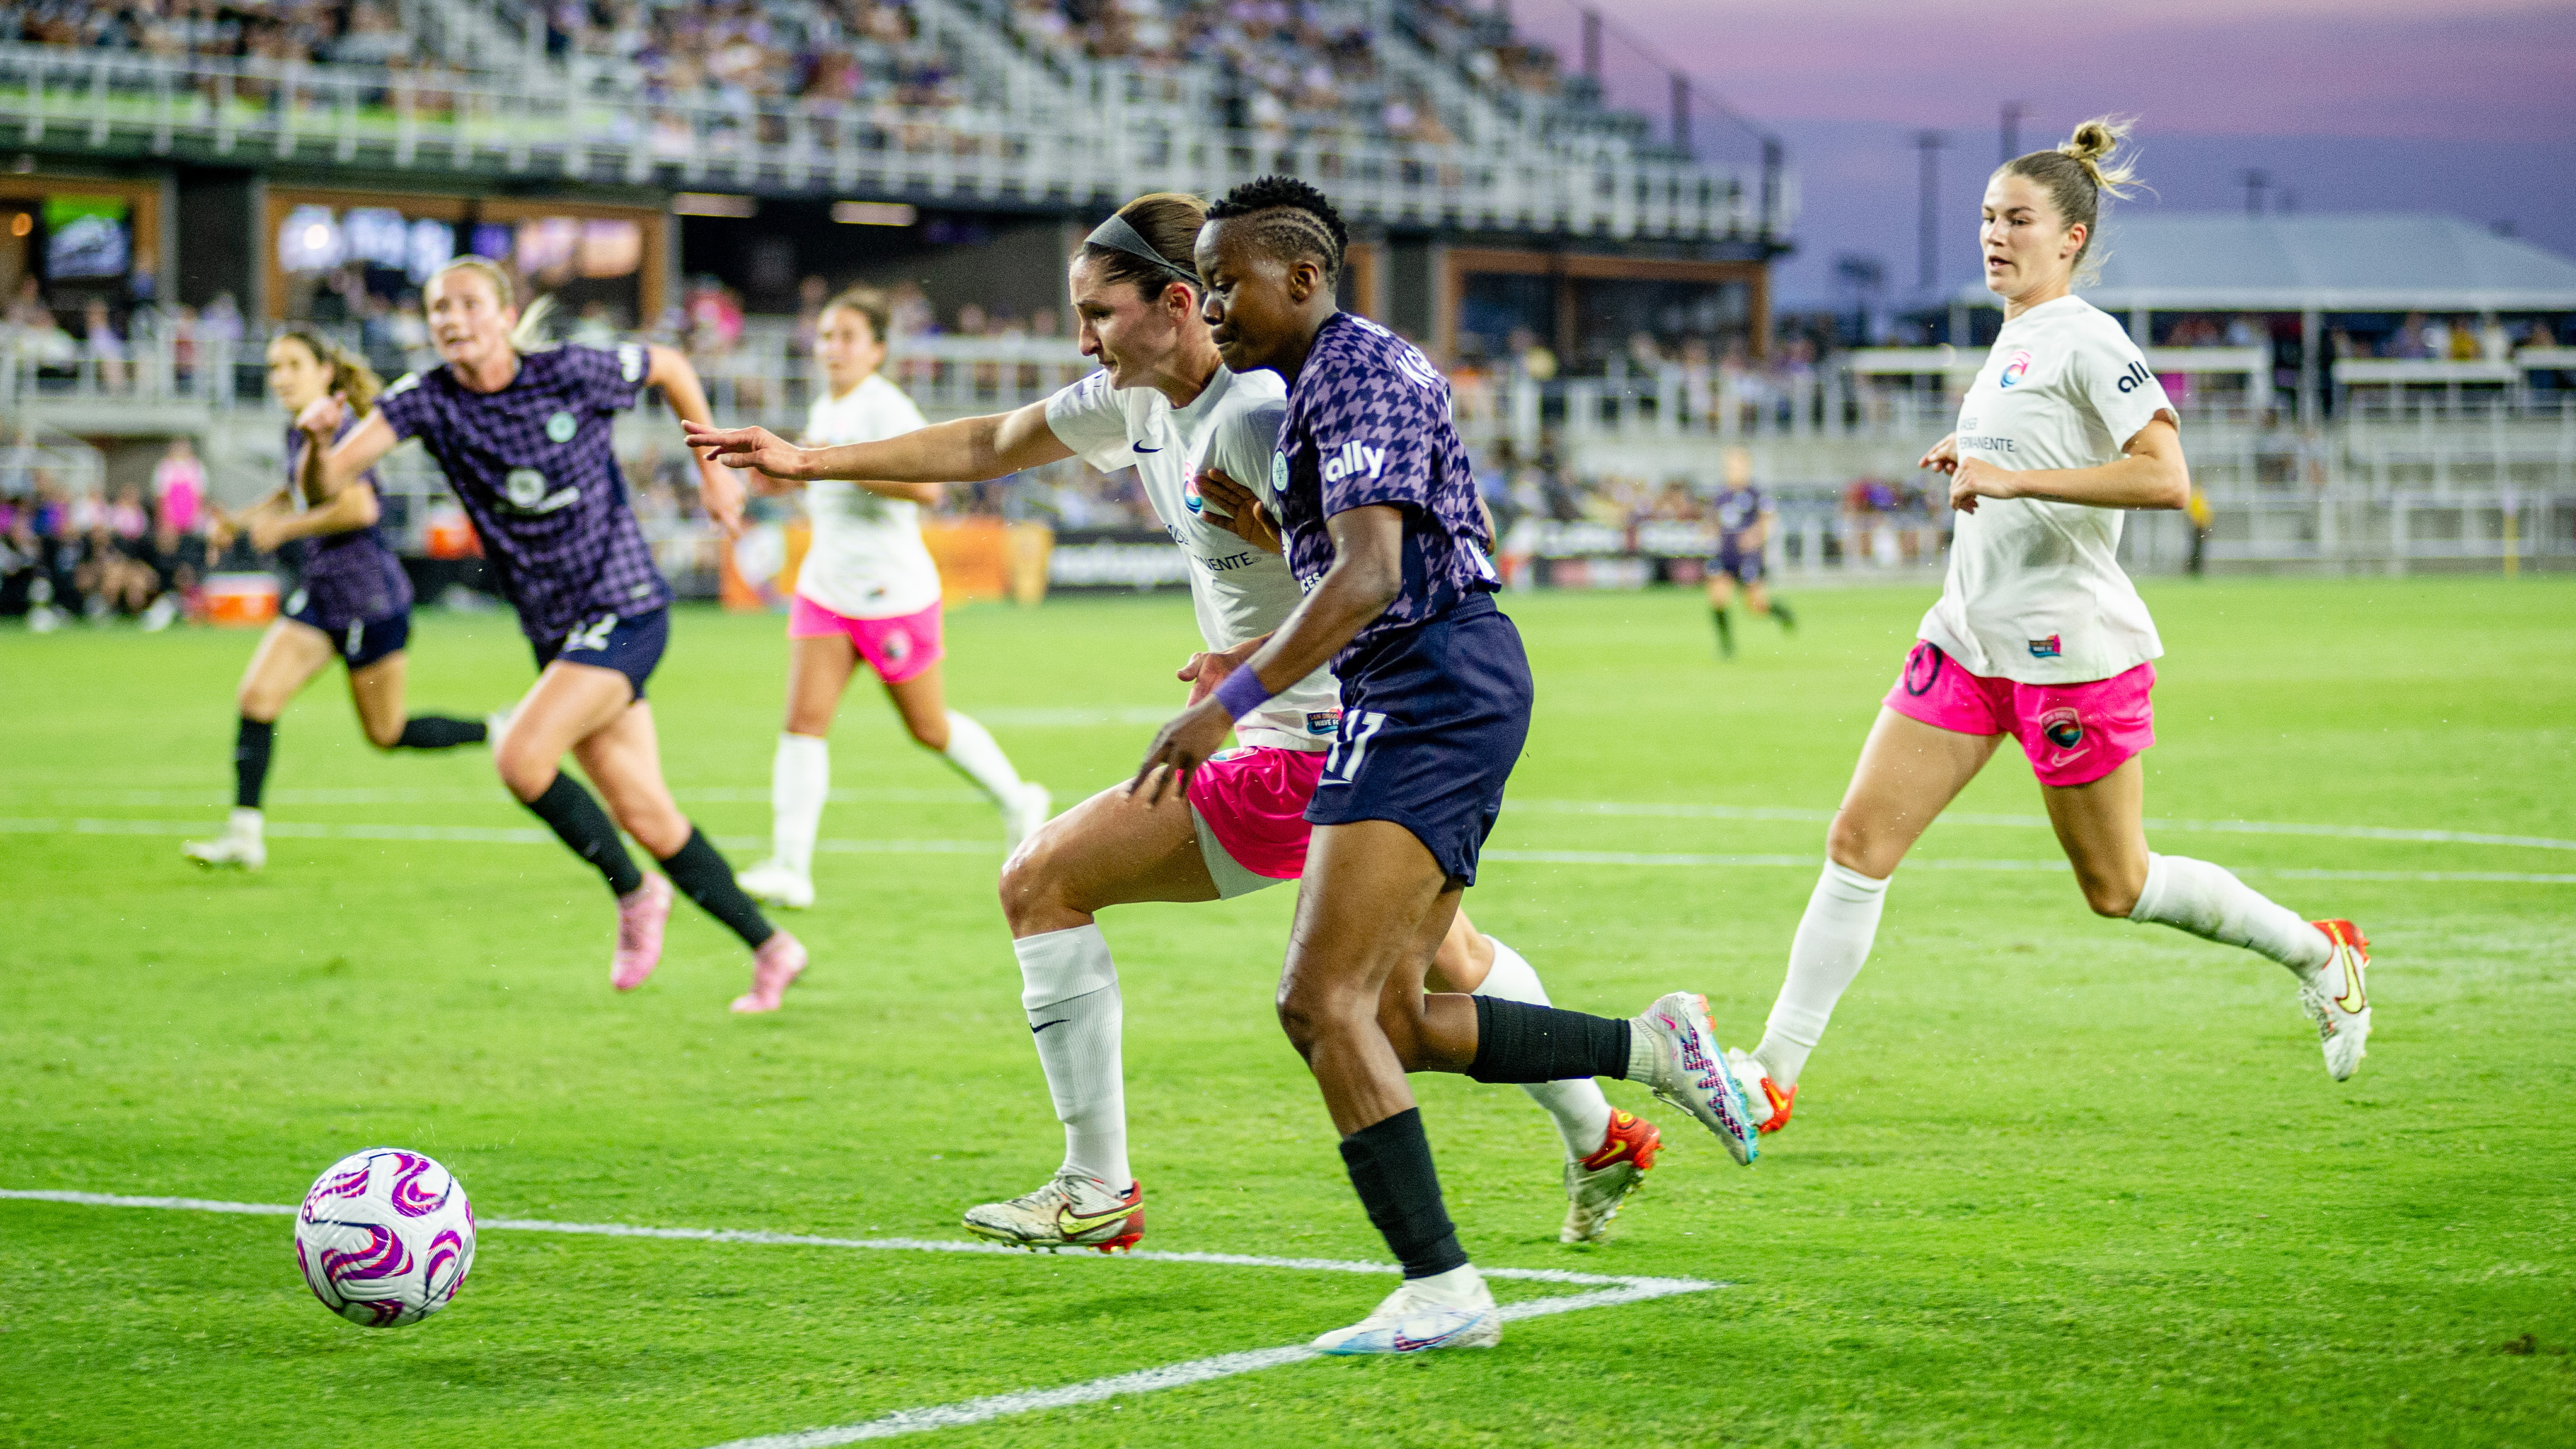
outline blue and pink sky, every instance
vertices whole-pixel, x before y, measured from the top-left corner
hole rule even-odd
[[[1854,252],[1881,257],[1898,294],[1911,291],[1917,271],[1915,131],[1945,130],[1953,144],[1942,156],[1943,279],[1973,282],[1975,200],[1999,153],[1999,105],[2025,101],[2024,150],[2059,141],[2074,121],[2107,110],[2139,115],[2142,171],[2159,194],[2136,204],[2184,210],[2243,209],[2242,171],[2264,169],[2301,211],[2424,210],[2513,225],[2525,239],[2576,256],[2576,4],[2499,0],[2105,0],[2077,5],[1981,0],[1603,0],[1602,10],[1644,47],[1613,40],[1604,57],[1615,102],[1662,116],[1669,105],[1657,65],[1683,67],[1787,142],[1803,193],[1797,253],[1781,267],[1781,296],[1789,303],[1832,300],[1834,257]],[[1578,23],[1570,0],[1512,0],[1516,22],[1576,64]]]

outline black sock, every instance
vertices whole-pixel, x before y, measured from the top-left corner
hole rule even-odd
[[[236,778],[236,808],[260,809],[273,744],[274,722],[254,720],[244,716],[239,720],[234,755]]]
[[[1410,1108],[1341,1139],[1340,1147],[1349,1175],[1369,1217],[1402,1265],[1406,1279],[1432,1276],[1465,1265],[1469,1260],[1457,1240],[1445,1206],[1418,1108]]]
[[[736,934],[755,951],[774,934],[774,928],[737,884],[732,868],[694,824],[689,838],[679,851],[660,862],[677,888]]]
[[[1711,612],[1722,653],[1731,656],[1734,651],[1731,630],[1731,622],[1728,610],[1713,608]]]
[[[483,721],[433,715],[421,715],[409,717],[395,747],[413,749],[442,749],[485,741],[488,728]]]
[[[1466,1074],[1478,1082],[1521,1084],[1594,1077],[1625,1078],[1630,1064],[1632,1026],[1630,1021],[1479,995],[1474,997],[1479,1039],[1476,1055]]]
[[[622,896],[643,886],[643,874],[628,855],[614,825],[589,792],[561,771],[540,798],[525,805],[546,822],[571,851],[600,871],[614,894]]]
[[[1785,630],[1793,629],[1795,625],[1795,616],[1785,602],[1775,598],[1769,601],[1769,611]]]

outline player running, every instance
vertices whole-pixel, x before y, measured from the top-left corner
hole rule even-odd
[[[1197,703],[1289,616],[1300,595],[1273,530],[1234,477],[1266,478],[1286,401],[1280,380],[1268,371],[1238,375],[1223,366],[1198,304],[1202,288],[1188,261],[1207,208],[1197,197],[1167,193],[1138,198],[1090,235],[1069,270],[1083,349],[1103,370],[1018,412],[964,420],[861,448],[793,449],[755,428],[722,433],[691,428],[691,442],[722,461],[784,477],[985,478],[1079,455],[1105,470],[1135,466],[1168,532],[1190,558],[1194,609],[1206,647],[1178,671]],[[1161,804],[1113,786],[1045,825],[1006,864],[999,887],[1024,979],[1023,1003],[1067,1140],[1064,1163],[1050,1181],[1020,1198],[971,1208],[965,1226],[982,1236],[1033,1248],[1124,1251],[1143,1234],[1142,1191],[1129,1166],[1121,1057],[1122,997],[1097,912],[1127,902],[1228,900],[1298,875],[1311,829],[1302,817],[1339,719],[1337,683],[1319,668],[1236,725],[1239,744],[1193,774],[1184,800]],[[1551,1113],[1567,1151],[1565,1242],[1596,1239],[1658,1154],[1657,1129],[1633,1114],[1613,1111],[1594,1081],[1531,1082],[1527,1091]],[[1449,989],[1546,1004],[1536,971],[1511,947],[1478,933],[1461,912],[1442,941],[1433,970]]]
[[[662,779],[654,720],[644,689],[668,642],[670,589],[654,565],[629,503],[611,440],[611,417],[657,385],[680,416],[705,420],[708,407],[694,370],[678,351],[660,346],[530,348],[536,317],[522,318],[507,274],[488,260],[468,256],[441,268],[424,291],[433,342],[445,365],[395,381],[317,465],[325,492],[345,487],[404,438],[418,437],[436,459],[473,524],[542,670],[494,747],[499,774],[512,793],[606,879],[619,904],[619,930],[610,979],[618,991],[637,988],[658,965],[675,884],[755,950],[753,988],[731,1004],[736,1011],[771,1011],[808,960],[804,947],[764,919],[713,845],[678,809]],[[704,504],[729,533],[739,529],[743,489],[730,472],[701,468]],[[338,435],[347,408],[328,395],[306,407],[297,422],[318,445]],[[620,826],[660,862],[670,879],[638,869],[617,837]],[[558,763],[569,751],[607,798],[616,822]]]
[[[1944,589],[1879,712],[1828,835],[1828,860],[1794,937],[1786,980],[1756,1051],[1729,1059],[1744,1084],[1767,1103],[1766,1132],[1787,1124],[1798,1079],[1836,1003],[1869,955],[1889,877],[1918,837],[2012,734],[2031,762],[2055,831],[2094,912],[2161,924],[2263,954],[2291,970],[2334,1079],[2348,1079],[2362,1059],[2371,1019],[2365,992],[2366,940],[2347,920],[2305,922],[2211,863],[2150,852],[2142,824],[2142,751],[2154,743],[2150,693],[2162,644],[2145,606],[2115,557],[2124,508],[2182,509],[2190,481],[2174,408],[2119,323],[2069,292],[2090,248],[2101,200],[2133,179],[2127,165],[2106,165],[2127,126],[2105,118],[2083,123],[2059,149],[2029,153],[1996,170],[1984,194],[1980,235],[1987,286],[2004,299],[2005,323],[1963,402],[1957,430],[1930,449],[1921,466],[1948,472],[1957,528]]]
[[[1533,688],[1516,628],[1494,605],[1489,531],[1441,375],[1409,344],[1333,302],[1348,232],[1329,201],[1310,185],[1274,175],[1236,188],[1211,210],[1195,251],[1220,358],[1236,373],[1277,371],[1289,392],[1268,482],[1303,599],[1275,633],[1154,738],[1132,788],[1150,805],[1212,766],[1230,725],[1253,718],[1329,661],[1340,682],[1341,717],[1304,815],[1313,828],[1277,1006],[1282,1025],[1318,1081],[1361,1203],[1403,1266],[1405,1282],[1364,1320],[1314,1340],[1326,1353],[1404,1353],[1498,1343],[1501,1317],[1449,1222],[1407,1071],[1455,1071],[1486,1082],[1545,1082],[1604,1076],[1638,1079],[1709,1127],[1741,1162],[1753,1158],[1755,1131],[1696,994],[1675,991],[1626,1021],[1489,997],[1425,992],[1430,964],[1449,930],[1527,733]]]
[[[263,798],[277,720],[288,703],[338,656],[345,665],[351,697],[364,733],[378,749],[445,749],[486,740],[486,721],[431,715],[405,716],[406,651],[413,594],[408,578],[377,524],[382,502],[372,470],[331,492],[307,492],[305,435],[290,422],[286,436],[286,484],[238,517],[215,516],[212,542],[222,549],[236,531],[247,532],[258,550],[271,553],[290,540],[309,539],[299,581],[284,614],[264,633],[237,690],[238,723],[234,757],[237,799],[224,831],[217,839],[184,843],[183,854],[204,865],[259,869],[265,865]],[[267,346],[268,393],[291,418],[319,398],[337,394],[355,414],[371,405],[382,384],[364,361],[313,330],[298,327],[278,334]]]
[[[1765,548],[1777,519],[1766,494],[1752,483],[1752,461],[1748,449],[1730,448],[1724,459],[1725,485],[1713,502],[1713,518],[1719,532],[1719,549],[1708,565],[1707,595],[1722,657],[1733,658],[1735,648],[1729,612],[1737,584],[1743,585],[1749,613],[1774,617],[1786,633],[1796,622],[1786,603],[1770,597],[1765,580]]]
[[[918,509],[938,500],[940,483],[817,479],[803,485],[813,541],[799,568],[787,631],[790,647],[786,716],[773,761],[773,853],[738,876],[742,888],[757,899],[800,910],[814,903],[811,862],[831,776],[827,739],[839,702],[862,658],[877,675],[914,740],[942,757],[992,798],[1003,814],[1007,841],[1015,846],[1048,817],[1052,799],[1043,787],[1022,781],[996,741],[976,720],[947,708],[944,700],[941,584],[936,567],[920,536]],[[811,447],[864,443],[897,436],[926,426],[918,408],[879,371],[887,355],[888,302],[879,291],[854,287],[830,299],[818,317],[816,347],[829,391],[812,402],[805,437]],[[753,485],[769,492],[789,489],[755,472]]]

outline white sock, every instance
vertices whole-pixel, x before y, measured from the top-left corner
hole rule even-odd
[[[822,811],[828,795],[830,774],[828,742],[822,738],[792,733],[781,733],[773,762],[773,858],[799,875],[808,878]]]
[[[1596,1081],[1584,1078],[1552,1082],[1522,1084],[1522,1089],[1551,1116],[1570,1156],[1579,1159],[1601,1149],[1611,1119],[1611,1108]],[[1495,952],[1493,965],[1475,994],[1498,1000],[1509,1000],[1544,1006],[1552,1004],[1535,970],[1520,954],[1495,938],[1487,937]]]
[[[264,831],[264,814],[259,808],[247,807],[236,807],[231,811],[228,821],[228,832],[235,837],[257,840],[262,838]]]
[[[1009,804],[1021,790],[1023,781],[990,733],[969,717],[952,710],[946,714],[950,740],[943,754],[948,762],[993,797],[997,804]]]
[[[1468,1307],[1478,1303],[1484,1283],[1480,1273],[1471,1262],[1442,1273],[1405,1280],[1405,1286],[1416,1296],[1446,1306]]]
[[[1827,1024],[1833,1008],[1867,959],[1882,913],[1887,883],[1828,860],[1793,938],[1788,972],[1755,1055],[1782,1090],[1792,1088]]]
[[[1024,977],[1023,1002],[1057,1113],[1066,1130],[1065,1168],[1096,1179],[1122,1193],[1133,1180],[1127,1154],[1121,1050],[1122,1011],[1114,964],[1105,940],[1096,924],[1025,937],[1013,943]]]
[[[2134,921],[2167,925],[2210,940],[2255,951],[2304,976],[2323,966],[2333,954],[2327,937],[2296,914],[2252,890],[2222,867],[2194,859],[2151,854],[2148,875],[2129,918]]]

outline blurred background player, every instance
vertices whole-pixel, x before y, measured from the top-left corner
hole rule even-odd
[[[2004,325],[1962,404],[1958,430],[1932,447],[1920,466],[1949,473],[1957,530],[1944,589],[1878,714],[1828,836],[1828,861],[1794,937],[1786,980],[1755,1053],[1730,1057],[1746,1088],[1768,1105],[1765,1132],[1786,1125],[1802,1067],[1873,942],[1890,875],[1923,831],[1986,764],[2007,732],[2017,737],[2041,784],[2048,814],[2090,907],[2100,915],[2161,924],[2265,955],[2291,970],[2336,1081],[2357,1070],[2371,1025],[2364,980],[2367,941],[2347,920],[2305,922],[2211,863],[2150,852],[2143,825],[2142,751],[2153,744],[2152,660],[2163,653],[2153,621],[2116,556],[2124,508],[2183,509],[2191,487],[2175,410],[2121,323],[2070,293],[2091,245],[2102,198],[2133,179],[2126,165],[2106,166],[2126,126],[2103,118],[2081,124],[2063,147],[2021,156],[1995,171],[1984,194],[1980,242],[1987,286],[2004,300]]]
[[[861,659],[876,673],[911,735],[987,793],[1002,812],[1008,844],[1015,846],[1048,817],[1052,799],[1044,788],[1021,780],[1007,756],[980,723],[944,705],[941,580],[920,534],[919,509],[939,498],[940,481],[899,482],[816,479],[803,485],[813,538],[799,569],[788,627],[790,654],[785,723],[773,761],[773,854],[738,876],[743,889],[758,899],[801,910],[814,902],[811,861],[830,781],[828,736],[839,702]],[[832,298],[818,316],[815,349],[828,389],[812,402],[805,441],[815,447],[871,442],[918,430],[926,423],[909,399],[879,371],[888,353],[889,303],[882,292],[855,287]],[[794,488],[753,473],[765,492]]]
[[[509,790],[608,882],[620,909],[611,984],[622,992],[642,984],[659,962],[674,883],[754,950],[753,988],[732,1004],[736,1011],[772,1011],[808,956],[793,936],[768,924],[706,836],[677,809],[664,782],[646,683],[668,643],[670,589],[656,568],[630,505],[611,441],[611,417],[657,386],[680,417],[706,420],[708,408],[696,374],[682,354],[661,345],[535,347],[538,316],[521,317],[509,276],[489,260],[468,256],[440,268],[424,289],[432,340],[444,365],[397,380],[322,461],[326,489],[344,486],[406,437],[418,437],[437,461],[472,523],[542,671],[495,744],[496,767]],[[742,486],[726,469],[701,468],[701,498],[729,533],[740,529]],[[298,423],[318,445],[338,435],[348,409],[328,395],[306,407]],[[619,825],[661,863],[669,879],[638,869],[617,836]],[[607,798],[616,822],[559,764],[568,751]]]
[[[1408,1072],[1432,1069],[1514,1084],[1612,1075],[1646,1081],[1750,1161],[1756,1133],[1696,994],[1672,992],[1630,1022],[1483,996],[1424,993],[1428,970],[1473,875],[1528,729],[1533,689],[1518,631],[1493,603],[1490,526],[1453,421],[1448,383],[1411,344],[1334,304],[1348,230],[1328,200],[1308,184],[1275,175],[1237,187],[1212,209],[1195,251],[1214,339],[1229,369],[1277,371],[1289,392],[1270,475],[1289,566],[1305,594],[1283,625],[1212,692],[1157,732],[1132,786],[1151,804],[1210,764],[1230,729],[1329,662],[1340,682],[1341,718],[1304,816],[1313,827],[1277,1002],[1281,1024],[1320,1086],[1356,1195],[1402,1265],[1405,1282],[1362,1321],[1314,1340],[1328,1354],[1397,1354],[1498,1343],[1501,1316],[1449,1221]]]
[[[982,479],[1080,454],[1102,469],[1135,467],[1167,531],[1190,558],[1194,610],[1206,648],[1178,671],[1196,704],[1285,619],[1301,597],[1273,528],[1249,495],[1224,473],[1266,478],[1285,403],[1278,376],[1225,369],[1199,308],[1200,285],[1188,261],[1207,208],[1197,197],[1168,193],[1138,197],[1092,234],[1070,265],[1069,284],[1083,351],[1103,368],[1045,401],[1006,414],[964,419],[874,446],[792,449],[760,430],[691,431],[692,443],[730,464],[810,477],[817,470],[873,477]],[[970,1209],[965,1224],[980,1235],[1029,1247],[1125,1250],[1143,1234],[1142,1192],[1129,1164],[1123,1089],[1123,1005],[1110,948],[1094,917],[1114,904],[1230,899],[1299,875],[1311,829],[1302,817],[1339,722],[1338,686],[1321,668],[1236,724],[1239,745],[1193,773],[1184,800],[1153,802],[1117,785],[1045,824],[1006,864],[999,887],[1024,979],[1023,1004],[1067,1141],[1064,1161],[1047,1183],[1020,1198]],[[1589,1078],[1525,1085],[1554,1120],[1566,1151],[1566,1242],[1595,1239],[1653,1163],[1660,1141],[1653,1125],[1612,1107]],[[1444,989],[1547,1004],[1535,969],[1507,945],[1478,933],[1461,911],[1441,943],[1431,972]]]
[[[1786,631],[1794,627],[1794,617],[1784,602],[1770,598],[1765,580],[1765,550],[1776,516],[1766,495],[1752,483],[1752,460],[1748,449],[1736,446],[1724,456],[1724,485],[1713,501],[1712,517],[1719,536],[1719,550],[1708,566],[1707,593],[1721,657],[1733,657],[1734,643],[1729,612],[1737,584],[1743,585],[1749,613],[1774,617]]]
[[[486,740],[486,721],[433,715],[405,716],[406,652],[413,592],[400,562],[377,525],[382,503],[372,469],[326,492],[305,466],[312,448],[291,419],[319,398],[336,395],[347,405],[338,432],[344,437],[381,391],[379,380],[365,362],[311,329],[295,328],[279,334],[267,348],[268,392],[287,414],[286,484],[235,519],[213,519],[217,547],[242,530],[263,553],[305,538],[301,577],[284,614],[264,633],[237,690],[236,802],[224,832],[213,840],[185,843],[183,853],[200,863],[257,869],[265,864],[263,791],[272,756],[275,723],[289,701],[338,657],[346,666],[351,697],[365,735],[378,749],[445,749]]]

